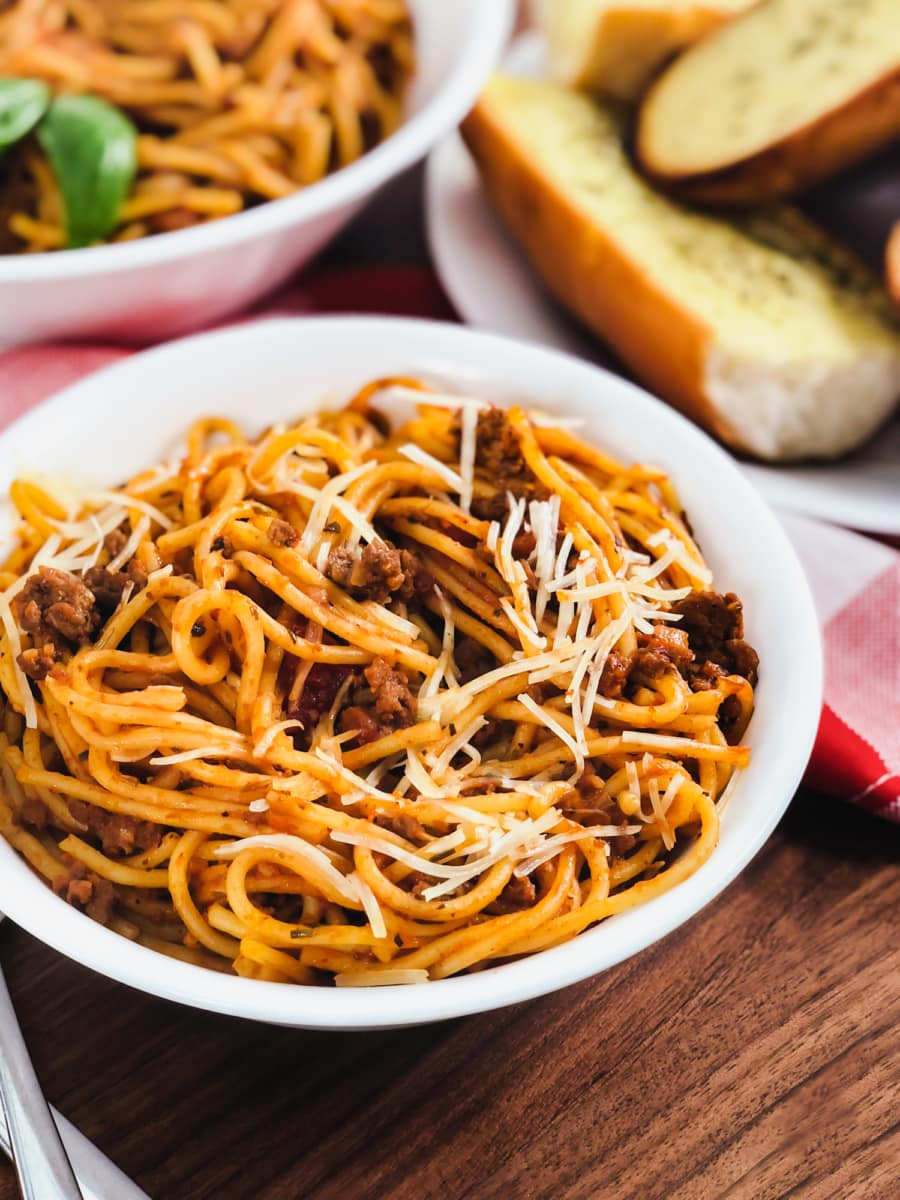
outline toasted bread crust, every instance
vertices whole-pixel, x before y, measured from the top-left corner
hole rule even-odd
[[[749,158],[708,174],[676,177],[657,168],[647,134],[647,114],[664,77],[650,89],[639,112],[634,153],[645,174],[657,185],[683,199],[697,203],[726,206],[743,206],[788,197],[825,180],[883,148],[900,134],[900,68],[876,81],[845,104]]]
[[[599,21],[587,55],[575,77],[565,81],[573,86],[632,103],[636,102],[658,72],[677,54],[735,15],[734,9],[709,2],[696,4],[688,8],[677,7],[669,10],[630,7],[624,3],[607,11]]]
[[[731,445],[741,448],[735,433],[710,403],[704,392],[705,366],[713,332],[658,287],[634,261],[624,254],[613,238],[595,225],[575,204],[535,167],[526,147],[511,140],[501,122],[493,118],[489,104],[482,99],[462,125],[463,136],[478,165],[490,200],[522,245],[547,289],[592,331],[610,344],[640,380],[679,408],[685,414]]]
[[[900,220],[894,226],[888,243],[886,255],[886,283],[888,292],[894,304],[900,307]]]

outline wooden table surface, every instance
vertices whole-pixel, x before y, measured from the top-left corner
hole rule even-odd
[[[900,831],[843,804],[802,793],[759,857],[712,906],[662,942],[606,974],[549,997],[496,1013],[423,1028],[375,1034],[322,1034],[281,1030],[195,1012],[139,995],[85,971],[12,928],[0,931],[0,951],[35,1062],[50,1098],[157,1200],[495,1200],[540,1200],[551,1197],[633,1200],[776,1200],[890,1200],[900,1181],[900,951],[896,936],[900,896]],[[17,1195],[10,1170],[0,1172],[1,1200]]]
[[[553,996],[486,1016],[400,1032],[346,1035],[291,1032],[194,1012],[129,991],[68,962],[8,924],[0,929],[0,954],[29,1045],[49,1097],[157,1200],[541,1200],[545,1197],[629,1200],[886,1200],[900,1194],[900,950],[900,830],[839,802],[800,792],[775,835],[739,879],[710,907],[667,939],[608,973]],[[424,255],[417,176],[395,185],[327,255],[332,262],[420,261]],[[12,1171],[0,1161],[0,1200],[17,1196]]]

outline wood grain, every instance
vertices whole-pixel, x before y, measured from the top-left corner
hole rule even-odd
[[[615,1197],[619,1200],[777,1200],[887,1200],[900,1180],[900,955],[895,932],[900,899],[900,831],[845,805],[801,793],[779,830],[752,865],[718,901],[670,938],[604,975],[551,997],[495,1014],[425,1028],[368,1035],[309,1034],[262,1027],[184,1010],[128,991],[68,963],[12,928],[1,931],[0,950],[33,1055],[50,1097],[158,1200],[343,1200],[378,1196],[400,1200]],[[5,1165],[0,1172],[0,1200],[12,1200],[16,1188]]]

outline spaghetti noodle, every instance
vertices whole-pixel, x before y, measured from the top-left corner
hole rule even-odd
[[[402,119],[403,94],[414,65],[412,32],[406,0],[155,0],[17,0],[0,6],[0,76],[44,80],[56,92],[91,92],[124,110],[139,128],[136,181],[111,240],[128,240],[233,214],[252,204],[285,196],[353,161],[394,131]],[[0,169],[0,251],[50,251],[65,245],[63,202],[57,182],[35,138],[10,151]]]
[[[270,429],[253,442],[226,419],[201,420],[191,428],[182,460],[145,471],[121,488],[67,500],[46,482],[19,478],[10,493],[23,523],[0,576],[2,720],[0,831],[60,895],[131,939],[189,961],[273,981],[371,986],[438,979],[559,944],[609,916],[656,897],[693,873],[716,847],[719,800],[749,751],[738,743],[751,716],[757,659],[743,638],[738,598],[717,595],[670,481],[657,468],[619,463],[541,415],[432,392],[413,379],[370,384],[345,407]]]

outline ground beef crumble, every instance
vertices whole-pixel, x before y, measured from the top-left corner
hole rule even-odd
[[[486,478],[493,490],[490,495],[484,495],[479,488],[471,506],[472,513],[480,519],[502,521],[509,512],[507,493],[530,500],[547,500],[550,495],[549,490],[534,477],[522,454],[517,435],[502,409],[490,408],[478,415],[475,465]],[[531,550],[519,550],[516,557],[524,557]]]
[[[121,527],[117,527],[105,535],[103,542],[104,548],[107,552],[110,560],[114,558],[121,553],[128,541],[128,535]]]
[[[513,557],[519,559],[528,558],[536,548],[537,542],[534,533],[530,530],[526,530],[517,535],[512,544],[512,551]]]
[[[42,830],[48,827],[51,823],[51,814],[46,805],[36,797],[25,797],[19,811],[19,818],[24,825],[33,829]]]
[[[559,807],[564,814],[585,827],[606,825],[611,826],[625,826],[630,822],[619,808],[615,800],[604,793],[604,781],[596,772],[588,768],[574,786],[563,795]],[[622,834],[608,839],[612,853],[621,856],[633,848],[637,839],[632,834]]]
[[[147,580],[147,572],[137,560],[132,559],[123,571],[111,571],[105,567],[92,567],[84,574],[84,583],[94,595],[97,608],[103,617],[110,617],[118,606],[127,587],[131,584],[135,590],[145,587]]]
[[[382,735],[381,726],[372,714],[371,710],[361,705],[349,705],[343,712],[341,716],[341,730],[346,733],[355,732],[357,745],[364,745],[376,740]]]
[[[100,614],[96,611],[94,594],[84,582],[72,574],[41,565],[37,573],[29,577],[14,603],[19,623],[23,631],[33,637],[39,646],[51,641],[57,645],[60,640],[77,645],[88,640],[100,624]]]
[[[454,653],[454,660],[457,666],[461,683],[465,684],[492,669],[496,664],[492,654],[482,643],[469,636],[464,636],[457,641]]]
[[[658,622],[650,634],[638,634],[637,638],[639,647],[633,658],[631,668],[634,673],[640,677],[652,680],[673,667],[684,675],[694,662],[695,656],[688,642],[688,635],[681,627],[675,628]]]
[[[410,688],[408,678],[402,671],[395,668],[382,658],[376,658],[364,671],[365,678],[373,692],[375,712],[378,717],[395,723],[395,727],[405,727],[412,723],[415,714],[416,702],[415,697]]]
[[[479,413],[477,425],[476,456],[476,466],[482,469],[492,478],[514,479],[530,477],[530,472],[521,450],[518,437],[503,411],[496,408],[490,408]]]
[[[91,640],[105,619],[115,611],[127,587],[142,588],[147,582],[147,572],[137,560],[132,559],[123,571],[111,571],[105,567],[92,567],[81,577],[43,565],[27,579],[21,591],[13,600],[14,613],[22,631],[31,638],[33,645],[18,656],[18,664],[30,680],[42,681],[56,665],[62,662],[79,646]],[[117,528],[104,538],[105,549],[113,556],[121,551],[127,540],[126,534]]]
[[[364,670],[364,678],[371,692],[371,699],[361,698],[342,712],[341,727],[343,731],[356,731],[356,745],[366,744],[399,729],[406,728],[413,724],[416,718],[416,698],[410,687],[408,678],[403,671],[395,668],[382,658],[377,658]]]
[[[500,478],[493,481],[497,489],[491,491],[489,495],[475,494],[471,506],[471,514],[482,520],[504,522],[509,514],[508,493],[512,493],[516,498],[524,498],[528,501],[535,500],[544,501],[550,498],[551,492],[537,480],[522,480],[518,478]]]
[[[609,654],[600,678],[599,689],[600,694],[609,699],[618,699],[622,698],[628,680],[631,667],[630,659],[617,650],[613,650]]]
[[[58,650],[54,643],[48,642],[41,646],[28,649],[20,653],[17,660],[18,664],[26,677],[36,682],[42,681],[61,660]]]
[[[370,600],[383,604],[393,598],[405,601],[411,599],[417,590],[417,578],[422,571],[421,563],[413,552],[395,547],[388,542],[379,540],[366,545],[361,552],[355,552],[341,545],[331,549],[325,568],[325,574],[357,600]]]
[[[376,822],[379,826],[396,834],[417,846],[425,845],[430,839],[429,834],[418,820],[410,814],[402,813],[396,816],[379,818]]]
[[[299,541],[300,537],[299,533],[291,524],[279,518],[274,518],[268,528],[268,535],[271,542],[278,547],[294,547]]]
[[[493,915],[505,915],[531,907],[537,900],[537,890],[531,878],[527,876],[520,877],[512,876],[507,883],[497,899],[488,906],[486,911]]]
[[[709,664],[727,674],[739,674],[755,686],[758,678],[759,657],[755,650],[743,640],[742,602],[734,593],[719,594],[711,591],[694,593],[673,605],[673,611],[680,614],[679,630],[686,634],[697,665],[696,670],[689,670],[701,683],[710,677]]]
[[[600,682],[599,693],[610,700],[626,698],[633,687],[641,683],[650,683],[669,670],[676,669],[694,691],[710,690],[724,674],[739,674],[755,686],[758,675],[758,654],[742,639],[743,629],[740,600],[732,594],[723,596],[710,592],[692,594],[672,607],[683,616],[677,627],[657,622],[650,634],[637,633],[638,649],[630,656],[614,650],[608,657]]]
[[[94,920],[104,925],[108,925],[115,905],[115,891],[112,884],[89,870],[81,863],[75,863],[69,874],[55,889],[68,903],[84,912]]]
[[[162,835],[159,825],[125,814],[107,811],[81,801],[74,800],[68,805],[73,819],[100,842],[103,853],[110,857],[118,857],[152,849],[159,845]]]

